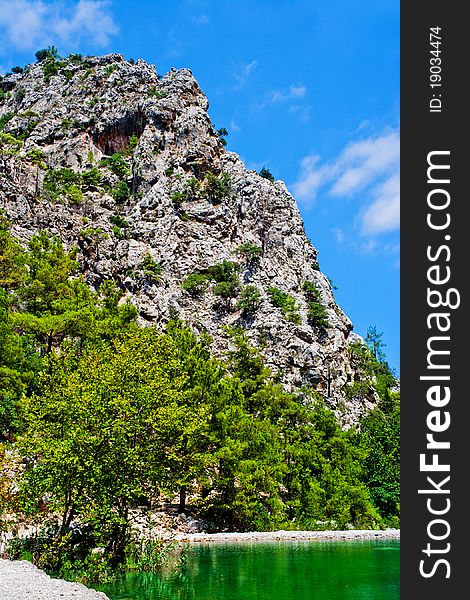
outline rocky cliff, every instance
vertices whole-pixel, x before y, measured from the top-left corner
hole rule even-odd
[[[89,285],[96,289],[108,278],[117,281],[138,309],[141,323],[163,325],[174,311],[198,331],[206,330],[213,337],[215,351],[222,352],[228,347],[225,325],[242,326],[251,340],[262,348],[266,361],[289,390],[304,386],[318,390],[346,424],[354,421],[369,403],[362,400],[345,400],[344,386],[355,378],[348,353],[352,325],[334,299],[328,278],[318,269],[316,250],[307,239],[297,205],[282,181],[272,181],[247,168],[235,153],[228,151],[207,114],[208,102],[189,69],[173,70],[162,77],[145,61],[127,61],[117,54],[100,57],[71,56],[63,60],[53,58],[27,66],[24,72],[5,76],[0,83],[3,93],[0,102],[0,204],[14,224],[14,234],[25,243],[40,228],[58,235],[67,247],[78,246],[81,269]],[[223,265],[238,272],[239,284],[224,290],[224,276],[213,265]],[[311,316],[312,289],[316,290],[313,300],[325,308],[329,327]]]

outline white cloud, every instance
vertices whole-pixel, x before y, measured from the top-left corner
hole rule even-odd
[[[400,252],[400,244],[399,242],[397,243],[392,243],[386,244],[383,246],[383,250],[385,253],[392,254],[399,254]]]
[[[376,251],[377,249],[378,243],[376,239],[368,239],[367,241],[363,242],[359,245],[359,251],[363,254],[370,254]]]
[[[340,228],[338,227],[331,230],[335,238],[338,243],[342,243],[344,241],[345,237],[344,231]]]
[[[296,198],[307,206],[313,202],[320,188],[326,187],[329,195],[335,197],[355,197],[359,203],[359,227],[362,236],[374,236],[400,229],[400,219],[399,168],[400,150],[399,133],[395,130],[386,130],[379,136],[353,141],[345,147],[333,161],[322,163],[319,156],[314,154],[304,157],[300,163],[299,176],[291,187]],[[368,246],[367,251],[371,251],[372,247]]]
[[[400,152],[399,136],[397,132],[393,132],[375,138],[371,138],[352,143],[345,148],[336,161],[337,166],[341,174],[330,190],[332,195],[339,196],[349,195],[356,192],[365,187],[382,175],[388,173],[392,170],[398,169]]]
[[[314,200],[319,188],[331,179],[333,166],[327,164],[323,165],[319,165],[320,155],[308,155],[302,159],[300,166],[300,171],[298,180],[292,186],[293,193],[296,198],[301,201],[309,202]]]
[[[384,182],[375,188],[373,192],[375,199],[370,205],[366,207],[361,217],[362,231],[363,235],[376,235],[398,229],[400,224],[400,180],[398,174],[394,174]]]
[[[301,101],[307,96],[307,88],[303,85],[299,85],[291,84],[288,90],[278,90],[278,89],[267,92],[261,102],[257,102],[252,105],[254,109],[258,111],[263,110],[269,105],[274,104],[282,104],[287,105],[287,110],[292,114],[297,114],[301,121],[308,122],[310,118],[311,106]]]
[[[305,86],[301,85],[294,85],[292,84],[287,92],[284,92],[279,90],[275,90],[270,93],[270,98],[272,103],[284,102],[286,101],[300,99],[305,97],[307,90]]]
[[[85,39],[95,45],[103,47],[109,44],[111,38],[118,32],[118,28],[109,10],[110,2],[103,0],[80,0],[73,2],[55,1],[47,3],[41,0],[0,0],[0,36],[17,48],[23,50],[33,49],[52,44],[57,45],[61,44],[76,47],[81,40]]]
[[[357,129],[359,131],[363,131],[367,129],[371,126],[371,121],[367,119],[361,121],[358,126]]]
[[[312,109],[312,106],[308,104],[306,105],[299,104],[295,104],[289,107],[289,112],[297,116],[301,122],[306,123],[310,121]]]
[[[247,81],[250,76],[256,68],[259,62],[255,59],[248,63],[241,66],[238,71],[235,75],[235,78],[237,82],[236,88],[242,87]]]

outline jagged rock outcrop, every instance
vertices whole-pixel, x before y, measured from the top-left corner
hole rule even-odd
[[[207,330],[213,338],[215,350],[222,353],[228,344],[223,325],[242,325],[255,344],[262,344],[264,357],[289,390],[305,385],[320,392],[348,425],[371,403],[362,401],[345,401],[344,386],[355,378],[348,353],[352,324],[334,300],[329,280],[317,267],[317,253],[306,236],[297,205],[281,180],[273,182],[246,168],[236,154],[226,150],[207,113],[208,102],[189,69],[173,70],[162,77],[146,61],[130,62],[115,54],[102,57],[73,57],[56,63],[56,74],[48,75],[42,63],[31,64],[23,73],[6,76],[0,84],[6,96],[0,106],[4,134],[0,142],[0,205],[14,223],[14,234],[26,243],[37,229],[46,229],[58,235],[67,246],[78,245],[81,269],[89,285],[97,289],[102,281],[112,278],[119,282],[139,311],[141,323],[163,325],[173,310],[197,330]],[[182,289],[182,282],[190,273],[202,273],[224,260],[239,263],[242,284],[256,286],[261,294],[257,308],[248,314],[237,308],[236,299],[224,301],[213,293],[213,282],[197,296]],[[303,286],[306,281],[314,283],[327,310],[329,328],[315,326],[308,317],[308,300]],[[268,291],[274,286],[296,300],[295,320],[274,304]],[[95,173],[87,181],[51,184],[51,174],[67,168],[77,173]],[[260,256],[250,262],[236,250],[247,241],[262,250]],[[142,266],[148,255],[158,267],[158,276],[146,276]],[[211,191],[208,172],[216,189]]]

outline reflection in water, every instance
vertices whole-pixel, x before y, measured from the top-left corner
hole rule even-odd
[[[399,600],[399,541],[354,541],[350,542],[285,542],[191,546],[188,552],[186,563],[178,572],[169,570],[160,574],[147,573],[126,575],[116,583],[95,587],[106,593],[111,600]]]

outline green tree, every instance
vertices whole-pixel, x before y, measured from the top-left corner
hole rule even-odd
[[[129,302],[119,303],[123,293],[111,282],[105,282],[100,288],[100,294],[93,293],[81,275],[77,273],[76,248],[66,251],[58,238],[41,231],[32,237],[25,258],[25,262],[28,268],[24,286],[16,292],[22,309],[11,315],[14,328],[21,333],[33,334],[37,339],[44,354],[48,354],[65,340],[74,340],[83,344],[85,340],[97,337],[106,337],[134,322],[137,310]]]
[[[330,527],[342,528],[349,522],[356,526],[377,527],[382,523],[380,517],[373,505],[367,487],[362,481],[365,450],[357,447],[355,435],[341,430],[332,411],[326,408],[319,397],[287,394],[273,379],[271,372],[265,365],[257,349],[251,346],[243,332],[229,331],[234,348],[229,355],[229,367],[233,375],[232,386],[237,382],[242,396],[233,396],[233,401],[217,411],[217,417],[214,424],[217,442],[214,453],[218,460],[211,505],[208,511],[208,517],[213,526],[243,529],[260,528],[293,527],[318,528],[318,521],[331,521]]]
[[[25,253],[10,231],[11,224],[2,212],[0,212],[0,439],[4,438],[17,431],[19,426],[18,415],[18,403],[32,381],[35,373],[39,370],[39,360],[35,353],[32,341],[28,336],[20,336],[13,328],[12,310],[15,299],[15,291],[24,286],[27,273],[25,265]]]
[[[213,487],[210,502],[206,502],[205,514],[212,527],[240,530],[256,529],[261,530],[273,529],[282,519],[282,507],[279,496],[282,467],[280,452],[281,445],[277,424],[277,417],[272,409],[275,404],[274,397],[280,388],[272,385],[270,371],[264,364],[258,350],[250,345],[246,336],[241,330],[227,329],[232,349],[228,355],[228,366],[233,378],[226,381],[224,393],[217,395],[213,419],[214,455],[217,461],[215,470],[212,476]]]
[[[0,131],[3,131],[6,125],[15,117],[15,113],[13,112],[7,112],[0,116]]]
[[[10,290],[16,289],[22,285],[26,276],[25,261],[24,253],[20,245],[11,233],[11,224],[2,211],[0,211],[0,287]]]
[[[208,172],[205,177],[205,192],[209,200],[216,204],[220,203],[224,199],[229,196],[231,191],[230,176],[228,173],[223,172],[218,175]]]
[[[20,426],[18,411],[19,403],[25,393],[31,389],[35,376],[40,369],[41,363],[33,345],[33,340],[28,336],[21,336],[14,331],[11,321],[10,304],[11,298],[4,289],[0,287],[0,441],[9,437],[18,431]]]
[[[215,295],[221,297],[225,302],[225,306],[229,311],[232,305],[231,302],[238,294],[240,287],[240,279],[238,275],[240,269],[239,264],[225,260],[220,263],[211,266],[208,270],[208,276],[216,282],[212,290]]]
[[[120,181],[115,187],[111,189],[111,194],[117,203],[123,203],[129,199],[131,195],[131,191],[126,181]]]
[[[47,171],[44,180],[44,190],[49,198],[56,200],[62,195],[68,197],[75,194],[80,191],[79,187],[81,183],[81,175],[69,168],[61,168],[59,169],[51,169]]]
[[[21,441],[21,448],[27,455],[39,457],[34,467],[25,473],[22,483],[24,508],[32,512],[37,511],[39,499],[46,493],[50,496],[50,510],[61,513],[61,536],[75,517],[93,526],[98,543],[106,546],[107,553],[118,558],[122,558],[129,531],[129,510],[143,496],[155,496],[161,489],[161,482],[166,479],[165,468],[166,452],[165,441],[174,418],[172,409],[179,395],[180,380],[168,377],[175,369],[172,344],[151,328],[138,330],[110,343],[102,343],[78,353],[72,350],[48,356],[40,390],[25,401],[27,430]]]
[[[58,50],[55,46],[49,46],[48,48],[39,50],[35,53],[36,60],[41,64],[45,80],[48,83],[51,77],[58,74],[59,70],[63,65]]]
[[[400,410],[399,403],[395,400],[392,405],[386,405],[382,403],[362,419],[360,439],[362,447],[366,450],[366,457],[364,462],[365,474],[364,479],[375,505],[387,522],[397,526],[400,512]]]
[[[81,174],[82,185],[86,190],[93,189],[98,189],[102,180],[102,175],[96,167],[92,167],[92,168],[85,171]]]
[[[54,344],[60,341],[86,318],[85,307],[90,304],[91,293],[88,287],[78,279],[72,279],[78,268],[76,260],[76,248],[67,252],[58,238],[51,236],[43,230],[32,237],[25,260],[28,269],[25,284],[17,293],[24,309],[14,315],[14,324],[19,331],[36,335],[47,353],[51,351]]]
[[[268,180],[273,183],[275,182],[275,179],[270,170],[265,167],[264,167],[259,171],[259,175],[264,178]]]
[[[113,280],[105,280],[99,288],[97,294],[93,299],[95,303],[94,318],[92,326],[85,334],[82,339],[98,340],[102,339],[107,340],[111,340],[129,331],[133,331],[137,328],[136,319],[138,315],[138,311],[128,297],[123,303],[124,292]]]
[[[229,282],[234,281],[238,278],[238,274],[240,269],[239,264],[225,260],[220,263],[218,263],[209,267],[208,272],[209,276],[216,282]]]
[[[242,329],[227,328],[227,333],[232,347],[228,353],[228,365],[231,372],[239,382],[245,401],[245,406],[252,415],[255,411],[255,406],[251,402],[251,398],[265,386],[271,377],[271,373],[270,369],[266,367],[258,349],[251,345],[245,333]]]
[[[167,483],[168,487],[179,490],[179,512],[185,512],[188,489],[193,485],[193,494],[197,487],[209,485],[208,470],[214,465],[213,444],[211,425],[214,405],[217,399],[224,395],[226,369],[224,364],[212,356],[210,350],[211,339],[205,335],[198,337],[185,325],[177,320],[173,319],[167,324],[166,333],[173,343],[175,362],[169,377],[181,381],[181,394],[172,408],[172,425],[165,444],[167,451],[166,460],[169,476]]]
[[[385,359],[385,355],[382,350],[383,344],[380,342],[382,334],[377,334],[375,327],[367,330],[372,332],[368,345],[360,341],[350,345],[349,352],[351,363],[355,370],[355,384],[365,389],[374,390],[385,403],[393,402],[393,394],[392,390],[397,386],[397,379]]]
[[[383,336],[383,332],[378,332],[376,325],[368,327],[365,340],[368,347],[377,361],[382,361],[385,359],[385,355],[383,351],[385,345],[382,340]]]
[[[151,282],[158,285],[161,281],[162,265],[153,258],[149,252],[147,252],[144,257],[140,266],[142,270],[145,277]]]
[[[3,154],[9,156],[16,156],[23,145],[23,141],[16,137],[11,134],[0,131],[0,155]]]
[[[306,297],[308,310],[307,314],[310,324],[314,327],[325,328],[329,328],[328,313],[321,301],[321,295],[320,291],[313,282],[305,281],[303,287]]]
[[[111,157],[106,157],[101,160],[102,165],[107,167],[115,174],[121,178],[126,178],[130,176],[131,172],[129,168],[125,159],[121,153],[117,152],[110,156]]]
[[[221,298],[225,301],[225,307],[230,310],[232,306],[232,300],[237,297],[240,287],[239,279],[238,277],[229,281],[222,281],[215,284],[213,288],[213,294]]]
[[[226,138],[228,137],[229,133],[227,129],[223,127],[217,130],[217,135],[218,135],[223,146],[227,146],[227,142]]]
[[[379,398],[378,405],[361,419],[358,437],[358,442],[365,454],[363,479],[369,491],[373,501],[386,523],[397,526],[399,522],[400,502],[400,411],[398,383],[382,352],[381,334],[378,334],[374,326],[368,329],[370,335],[369,346],[362,342],[358,342],[350,346],[351,362],[355,370],[355,380],[350,387],[349,395],[354,393],[365,396],[376,394]]]
[[[249,285],[244,287],[240,294],[240,298],[235,306],[245,315],[253,315],[259,307],[261,302],[261,294],[257,287],[253,285]]]
[[[39,50],[34,54],[38,62],[42,62],[46,60],[51,59],[59,60],[60,56],[58,50],[55,46],[50,46],[44,49]]]
[[[245,260],[246,265],[250,268],[257,266],[262,255],[262,248],[251,242],[245,242],[237,247],[237,252],[242,255]]]

